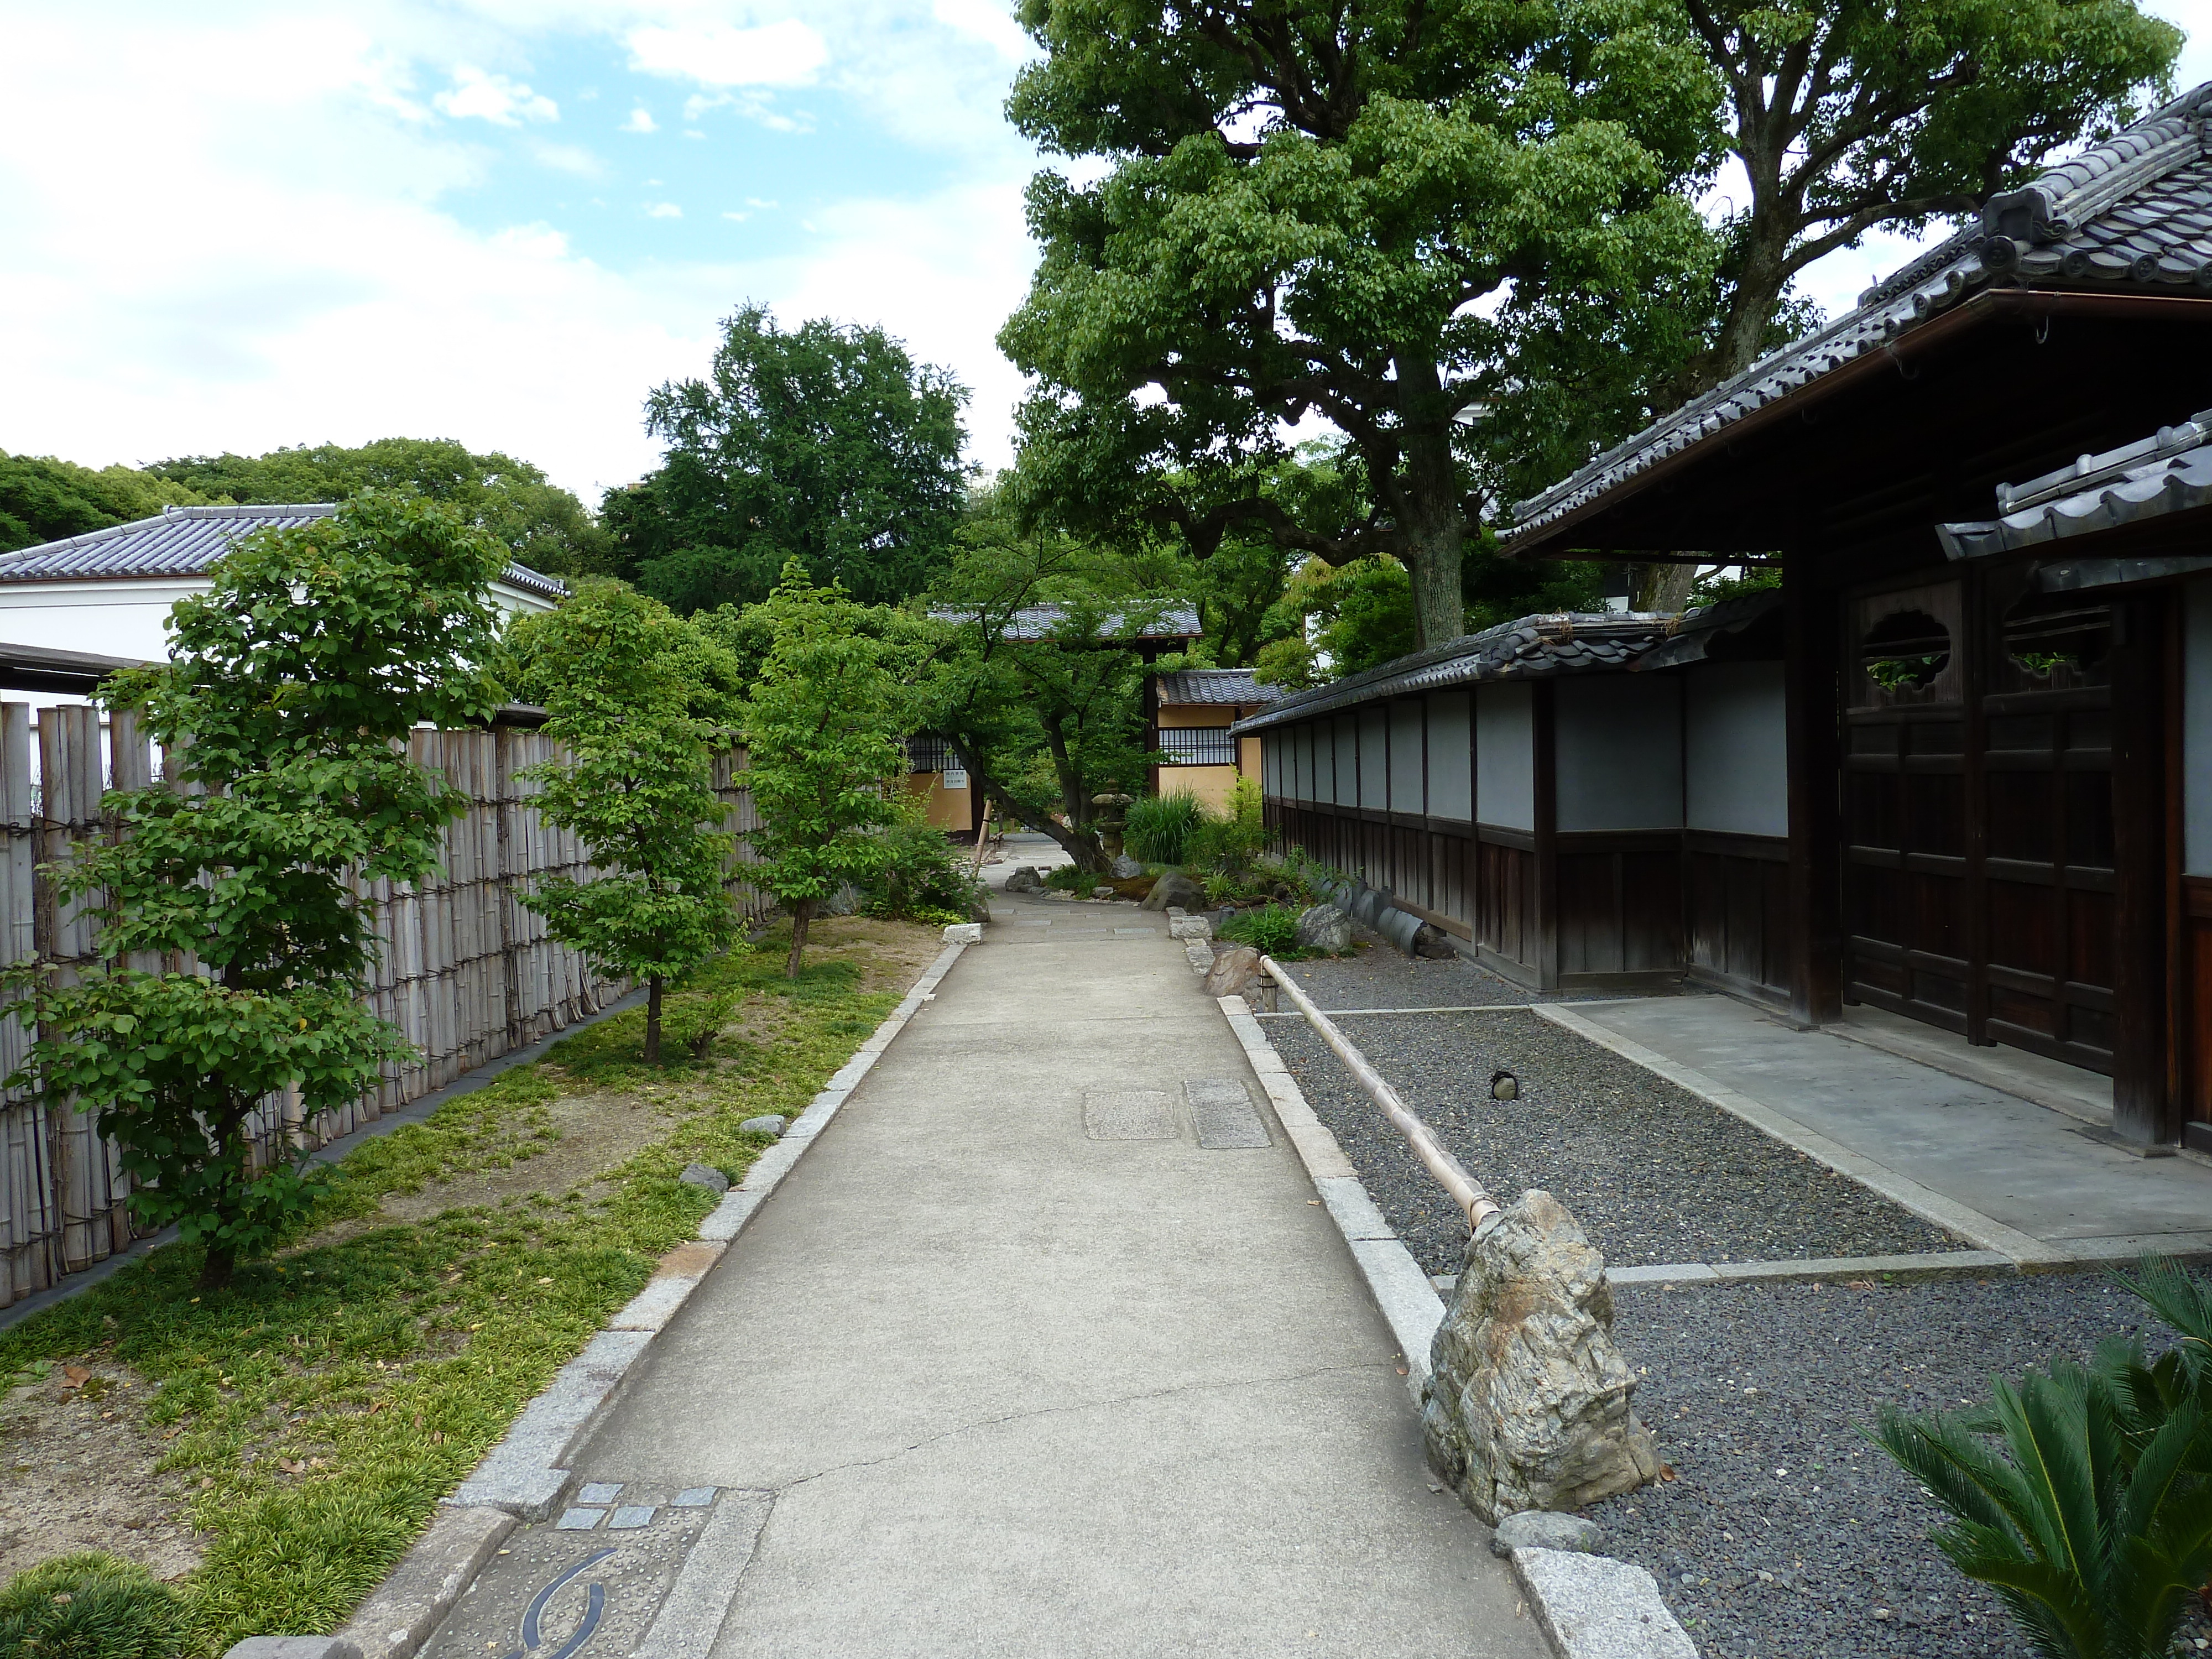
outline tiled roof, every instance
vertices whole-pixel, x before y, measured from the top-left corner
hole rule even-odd
[[[279,505],[169,507],[158,515],[0,555],[0,583],[192,577],[200,575],[238,539],[264,529],[297,527],[331,515],[337,508],[331,502]],[[556,601],[568,592],[564,582],[511,562],[501,579],[514,587]]]
[[[1237,721],[1230,730],[1243,735],[1385,698],[1483,681],[1539,678],[1626,668],[1644,650],[1663,639],[1675,617],[1672,613],[1559,613],[1531,616],[1437,645],[1321,687],[1285,696],[1272,708]]]
[[[1242,705],[1273,702],[1283,695],[1280,687],[1257,684],[1251,668],[1186,670],[1159,676],[1157,699],[1161,705]]]
[[[1631,667],[1638,672],[1683,665],[1723,654],[1741,658],[1742,647],[1731,653],[1728,642],[1748,635],[1768,650],[1779,647],[1775,637],[1783,599],[1779,591],[1766,591],[1727,599],[1684,612],[1669,624],[1663,640],[1638,657]]]
[[[1996,496],[2001,516],[1992,520],[1942,524],[1936,529],[1948,556],[1955,559],[2019,550],[2212,504],[2212,410],[2117,450],[2083,458],[2064,468],[2020,485],[2000,485]]]
[[[2212,163],[2205,151],[2205,119],[2212,106],[2209,82],[2068,161],[2051,167],[2023,188],[1992,197],[1974,222],[1864,293],[1853,310],[1663,418],[1543,493],[1515,506],[1516,541],[1553,523],[1659,462],[1869,352],[1877,351],[1970,295],[1991,287],[2130,289],[2156,293],[2212,294]]]
[[[1113,641],[1182,640],[1200,637],[1202,633],[1196,608],[1186,605],[1164,605],[1106,611],[1100,617],[1099,639]],[[1069,613],[1070,607],[1058,604],[1044,604],[1021,608],[1010,614],[1002,635],[1014,641],[1043,640],[1054,635]],[[975,620],[975,613],[955,608],[937,608],[930,613],[941,620],[956,622]]]

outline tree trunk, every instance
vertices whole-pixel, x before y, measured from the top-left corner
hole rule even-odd
[[[1462,586],[1464,550],[1463,528],[1455,514],[1449,521],[1407,537],[1406,557],[1413,592],[1416,650],[1459,637],[1466,632],[1466,611]]]
[[[664,981],[659,975],[648,977],[648,994],[643,1058],[647,1065],[659,1065],[660,1061]]]
[[[794,901],[793,910],[793,921],[792,944],[786,967],[787,978],[796,978],[800,972],[802,956],[810,922],[816,902],[810,897]]]
[[[1650,612],[1679,612],[1686,607],[1698,567],[1686,563],[1641,564],[1635,567],[1634,592],[1630,602],[1633,610]]]
[[[235,1249],[227,1244],[210,1243],[207,1249],[196,1287],[204,1291],[218,1291],[228,1287],[234,1278],[237,1258]]]

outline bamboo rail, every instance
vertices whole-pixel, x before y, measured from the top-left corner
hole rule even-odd
[[[465,731],[416,731],[409,752],[465,793],[468,808],[445,832],[439,868],[417,886],[375,882],[368,889],[382,949],[362,1000],[413,1043],[418,1056],[350,1105],[306,1122],[295,1095],[263,1102],[251,1124],[257,1165],[321,1146],[603,1007],[629,988],[547,935],[544,920],[520,902],[521,894],[545,875],[592,873],[580,842],[543,819],[522,771],[558,753],[543,732],[502,726]],[[0,718],[0,961],[38,960],[65,975],[100,959],[96,928],[82,905],[64,906],[40,867],[66,859],[76,845],[117,833],[102,810],[103,790],[147,787],[161,775],[151,746],[131,714],[1,702]],[[17,1090],[0,1091],[0,1308],[125,1249],[134,1237],[118,1150],[97,1134],[91,1117]],[[741,751],[715,756],[712,781],[732,830],[757,827]],[[727,866],[726,885],[750,921],[762,920],[772,902],[742,878],[751,854],[740,837]],[[0,1006],[0,1078],[20,1066],[30,1037],[19,1015]],[[145,957],[128,964],[148,971],[193,971],[197,963]]]
[[[1261,955],[1262,970],[1291,998],[1306,1020],[1351,1072],[1404,1137],[1418,1158],[1465,1213],[1471,1231],[1500,1206],[1439,1142],[1429,1127],[1407,1107],[1401,1098],[1344,1034],[1271,957]]]

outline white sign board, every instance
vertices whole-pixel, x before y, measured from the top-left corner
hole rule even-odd
[[[966,790],[969,787],[969,776],[966,769],[949,768],[942,775],[942,787],[947,790]]]

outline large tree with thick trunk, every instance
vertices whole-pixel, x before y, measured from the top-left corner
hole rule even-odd
[[[1149,520],[1176,528],[1201,557],[1233,530],[1339,563],[1387,550],[1408,568],[1422,644],[1462,632],[1462,567],[1488,506],[1474,431],[1488,412],[1526,396],[1512,344],[1529,319],[1586,347],[1591,362],[1636,360],[1648,330],[1673,331],[1680,295],[1710,289],[1712,240],[1682,191],[1709,174],[1719,155],[1714,74],[1674,9],[1654,0],[1590,5],[1455,0],[1025,0],[1021,18],[1046,55],[1019,76],[1008,110],[1018,128],[1050,153],[1104,165],[1088,182],[1048,170],[1032,183],[1028,210],[1043,256],[1026,302],[1003,330],[1001,344],[1038,383],[1023,416],[1024,478],[1067,520]],[[1292,428],[1311,416],[1343,433],[1363,485],[1357,517],[1302,514],[1265,485]]]

